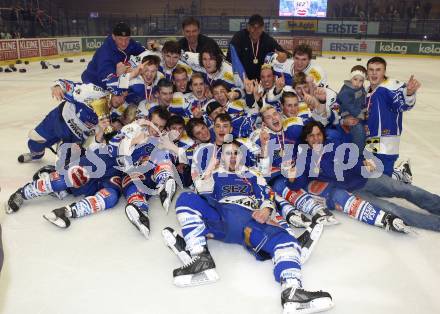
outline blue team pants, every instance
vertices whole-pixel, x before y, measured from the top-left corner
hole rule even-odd
[[[272,258],[274,265],[274,276],[277,281],[282,281],[288,279],[296,279],[300,284],[300,248],[296,239],[285,230],[281,228],[266,224],[261,224],[252,219],[250,211],[238,205],[230,204],[222,204],[210,199],[206,199],[192,192],[183,192],[178,198],[176,204],[176,211],[177,217],[182,228],[183,235],[187,244],[187,248],[191,253],[196,246],[206,246],[206,236],[225,242],[230,243],[242,244],[252,252],[259,260]]]

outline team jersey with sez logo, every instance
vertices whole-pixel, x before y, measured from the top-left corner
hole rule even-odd
[[[268,187],[264,178],[256,171],[243,166],[238,172],[231,172],[221,167],[213,172],[211,180],[203,180],[203,188],[201,189],[197,188],[198,192],[206,197],[212,198],[222,204],[234,204],[249,210],[258,210],[266,207],[274,209],[274,204],[270,196]],[[199,185],[195,182],[196,187]]]

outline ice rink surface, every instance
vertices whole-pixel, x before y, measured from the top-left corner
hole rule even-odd
[[[167,216],[156,199],[151,204],[152,235],[148,241],[128,222],[123,209],[126,201],[122,198],[116,208],[90,217],[74,220],[69,230],[60,230],[43,219],[42,214],[73,201],[73,197],[62,201],[49,197],[24,204],[20,212],[7,216],[2,209],[0,214],[5,254],[5,263],[0,279],[0,314],[80,314],[163,313],[195,314],[217,313],[264,314],[281,313],[280,288],[273,278],[271,261],[258,262],[241,246],[209,241],[210,250],[216,263],[220,279],[217,283],[193,288],[176,288],[172,282],[172,270],[180,265],[178,259],[164,246],[160,231],[166,226],[178,227],[173,209]],[[440,313],[440,234],[417,229],[419,235],[400,235],[365,225],[336,212],[340,225],[325,228],[322,238],[309,260],[303,267],[304,287],[311,290],[326,290],[332,294],[336,306],[329,313],[369,313]],[[0,200],[3,204],[12,192],[30,180],[35,170],[54,160],[54,155],[48,150],[44,159],[37,163],[19,164],[16,157],[27,150],[27,134],[58,103],[51,98],[49,88],[57,77],[78,80],[85,65],[76,58],[73,64],[61,63],[61,70],[50,69],[43,71],[36,62],[27,67],[28,73],[0,73]],[[401,157],[411,158],[415,184],[440,194],[440,84],[440,59],[390,58],[387,72],[390,77],[406,81],[413,73],[422,83],[415,108],[404,115],[404,128],[401,147]],[[338,92],[352,65],[360,63],[350,56],[346,60],[322,58],[317,60],[328,72],[330,86]],[[366,65],[367,58],[363,56],[361,64]]]

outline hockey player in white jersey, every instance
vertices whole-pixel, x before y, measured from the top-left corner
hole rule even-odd
[[[367,64],[368,78],[370,82],[370,88],[367,95],[367,117],[366,147],[369,151],[373,152],[378,159],[380,159],[384,166],[384,174],[391,176],[393,172],[394,164],[398,158],[399,154],[400,137],[402,132],[402,120],[403,112],[411,110],[414,107],[416,99],[416,92],[420,88],[421,84],[412,76],[406,84],[386,77],[386,62],[383,58],[377,57],[372,57]]]
[[[192,74],[192,68],[182,60],[185,60],[181,58],[181,52],[179,43],[176,41],[168,41],[164,43],[161,49],[161,52],[157,51],[150,50],[146,50],[138,56],[132,56],[130,59],[130,65],[134,68],[139,65],[144,57],[149,55],[153,55],[157,56],[161,58],[161,60],[159,68],[159,72],[163,73],[167,80],[172,81],[173,71],[179,66],[185,68],[185,69],[190,77]]]
[[[312,48],[304,43],[295,47],[293,54],[293,58],[286,59],[284,58],[280,59],[277,53],[267,54],[265,62],[272,65],[274,71],[277,76],[284,76],[287,85],[292,85],[294,77],[297,73],[302,72],[311,77],[316,85],[322,87],[327,87],[327,75],[322,67],[312,60]]]
[[[95,85],[91,84],[75,83],[69,80],[59,79],[52,88],[52,94],[55,99],[63,101],[56,108],[49,112],[47,116],[34,129],[30,131],[28,145],[30,153],[21,154],[18,158],[19,163],[29,162],[33,160],[41,159],[44,155],[46,149],[57,143],[76,143],[80,145],[92,134],[100,119],[110,117],[113,109],[120,107],[125,101],[126,93],[123,89],[117,88],[113,88],[111,93]],[[120,113],[115,111],[116,116]]]
[[[182,54],[182,60],[188,64],[194,71],[203,73],[205,81],[209,86],[213,86],[213,84],[219,81],[223,82],[231,90],[236,90],[239,94],[238,98],[242,97],[242,91],[235,80],[231,64],[224,60],[223,56],[215,46],[207,44],[202,49],[200,53],[186,52]]]
[[[160,63],[160,58],[155,55],[148,55],[143,57],[139,65],[131,70],[118,76],[114,76],[107,78],[107,86],[115,88],[123,88],[128,90],[127,102],[131,104],[138,104],[142,101],[151,102],[155,101],[155,94],[157,90],[157,83],[165,76],[160,72],[158,71]]]

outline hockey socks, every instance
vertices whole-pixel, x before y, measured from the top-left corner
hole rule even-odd
[[[286,187],[283,191],[282,196],[291,204],[296,208],[301,211],[311,216],[312,216],[312,220],[325,225],[335,225],[339,223],[333,215],[325,206],[309,193],[301,189],[299,190],[291,190]],[[290,211],[288,212],[288,208],[283,208],[283,214],[290,223],[291,219],[293,224],[298,220],[298,215],[291,216],[290,214],[295,212]]]
[[[49,176],[45,176],[45,177],[39,179],[25,185],[22,189],[22,194],[24,199],[27,200],[33,199],[42,196],[47,195],[53,192],[53,190],[51,182]]]

